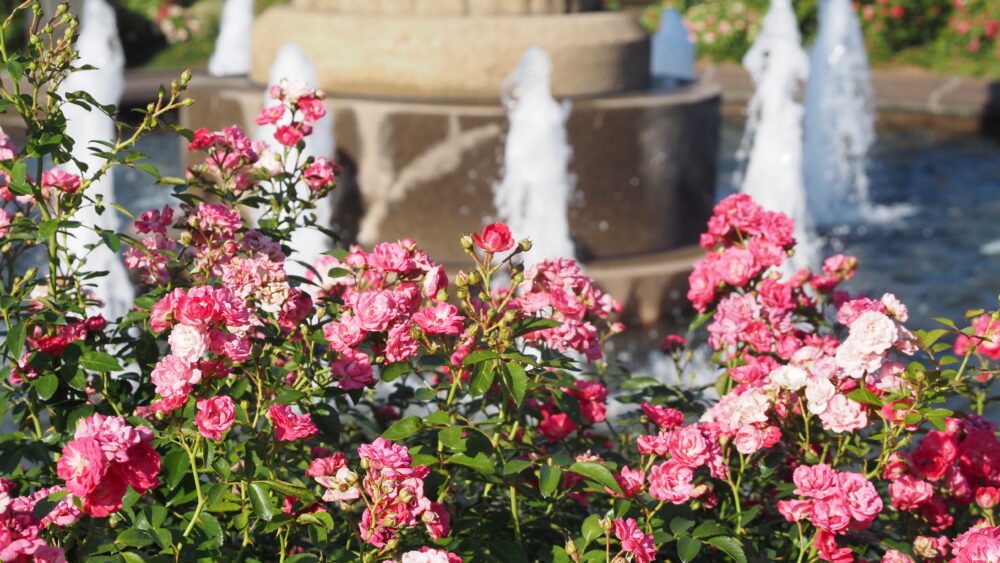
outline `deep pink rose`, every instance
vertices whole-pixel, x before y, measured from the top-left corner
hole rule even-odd
[[[53,168],[46,171],[42,174],[42,190],[58,189],[66,193],[76,193],[80,188],[81,184],[81,180],[79,175],[68,172],[59,168]]]
[[[494,223],[484,227],[482,234],[478,233],[473,234],[474,243],[482,249],[487,252],[493,253],[504,252],[511,249],[516,244],[508,226],[503,223]]]
[[[220,440],[233,424],[235,414],[234,401],[229,396],[217,396],[209,399],[198,399],[197,404],[197,412],[195,422],[200,433],[207,438],[215,440]]]
[[[371,290],[359,294],[355,303],[355,313],[359,321],[361,328],[367,331],[384,331],[390,322],[400,314],[399,308],[393,292],[386,290]]]
[[[274,138],[283,145],[291,147],[296,145],[304,136],[301,130],[291,125],[285,125],[278,127],[274,134]]]
[[[269,407],[268,412],[269,417],[275,429],[275,435],[278,441],[293,441],[302,438],[308,438],[317,434],[318,430],[312,421],[310,414],[298,415],[294,413],[289,405],[278,404],[274,404]]]
[[[84,497],[92,492],[103,480],[108,469],[108,462],[98,440],[93,437],[86,437],[70,441],[62,451],[62,455],[57,463],[57,473],[66,483],[67,490],[79,497]]]

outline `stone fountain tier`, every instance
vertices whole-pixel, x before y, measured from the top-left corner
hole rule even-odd
[[[574,98],[566,132],[573,151],[571,171],[576,177],[575,195],[569,207],[570,225],[580,258],[594,277],[625,303],[632,319],[649,322],[670,314],[683,298],[683,282],[693,260],[683,248],[696,244],[714,203],[720,95],[714,86],[698,83],[677,89]],[[345,169],[335,192],[334,230],[347,242],[357,241],[368,247],[379,242],[410,238],[444,264],[468,264],[457,239],[496,219],[492,188],[501,179],[507,115],[500,103],[438,103],[335,95],[327,98],[326,107],[334,116],[334,130],[338,145],[336,159]],[[188,90],[197,103],[182,110],[182,125],[216,130],[238,123],[252,132],[254,119],[262,104],[265,90],[242,79],[197,77]]]
[[[491,4],[510,12],[479,13],[444,10],[451,2],[382,2],[379,9],[335,11],[333,7],[361,6],[345,0],[299,0],[300,5],[272,8],[263,13],[254,24],[251,81],[265,85],[278,50],[287,42],[296,42],[316,65],[320,89],[346,96],[447,100],[496,100],[499,88],[528,47],[538,46],[551,56],[553,94],[558,97],[593,95],[646,89],[649,85],[649,39],[633,15],[622,12],[555,13],[528,11],[534,1],[492,0]],[[412,6],[438,6],[433,18],[388,9],[390,4]],[[475,1],[456,2],[470,7]]]

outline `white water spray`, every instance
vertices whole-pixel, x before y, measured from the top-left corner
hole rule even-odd
[[[271,68],[269,78],[269,85],[275,85],[283,79],[304,81],[310,88],[315,88],[318,83],[316,69],[308,57],[297,44],[287,43],[281,47]],[[324,252],[330,248],[330,238],[315,228],[299,228],[293,232],[291,242],[294,253],[289,258],[311,264]],[[301,156],[303,160],[310,156],[332,159],[336,145],[333,130],[332,114],[328,113],[315,124],[313,134],[305,138],[305,146]],[[334,209],[330,195],[316,202],[316,208],[309,211],[316,215],[316,224],[330,228]],[[268,125],[258,127],[256,138],[267,142],[271,148],[277,152],[284,148],[272,137],[277,126]],[[286,262],[286,272],[295,275],[304,275],[306,271],[304,267],[290,260]],[[310,188],[301,183],[297,187],[298,196],[302,198],[308,197]],[[266,91],[264,105],[271,106],[281,102],[272,99]],[[289,157],[291,164],[297,160],[296,153],[293,149]],[[284,121],[278,125],[287,123],[287,113]]]
[[[208,63],[208,73],[213,76],[239,76],[249,74],[251,63],[251,31],[253,20],[253,0],[226,0],[221,17],[220,30],[214,49]]]
[[[134,291],[121,259],[101,242],[101,237],[87,226],[118,231],[121,224],[116,210],[108,204],[114,202],[114,184],[112,170],[88,186],[85,193],[92,199],[101,199],[105,207],[105,212],[99,216],[92,205],[83,208],[73,217],[83,225],[72,230],[65,243],[69,252],[84,260],[89,271],[108,271],[108,276],[98,280],[93,289],[96,297],[104,304],[100,312],[112,319],[123,315],[131,308]],[[88,92],[100,105],[118,104],[123,86],[124,55],[118,35],[114,10],[103,0],[85,0],[82,11],[80,33],[75,47],[80,56],[77,65],[94,65],[95,69],[73,73],[61,84],[60,91],[64,93],[79,91]],[[67,170],[85,176],[97,171],[105,160],[91,153],[91,147],[106,151],[106,147],[92,144],[96,141],[114,141],[116,134],[113,120],[96,109],[89,111],[73,104],[64,104],[63,110],[67,120],[66,134],[75,140],[73,158],[87,165],[87,173],[83,173],[71,162],[62,166]],[[90,252],[84,246],[98,244]]]
[[[867,153],[875,142],[874,119],[874,101],[865,44],[860,24],[849,0],[823,0],[819,12],[819,33],[810,51],[810,76],[806,86],[804,134],[804,173],[809,205],[818,224],[829,225],[858,222],[883,222],[897,219],[913,213],[912,206],[900,205],[889,207],[872,205],[869,196],[869,181],[866,170]]]
[[[696,56],[696,47],[689,37],[687,29],[681,16],[674,8],[668,8],[661,11],[658,30],[653,35],[651,41],[651,50],[650,69],[655,81],[666,86],[676,86],[679,81],[691,81],[696,79],[694,71],[694,63]]]
[[[809,71],[808,58],[800,46],[801,38],[790,0],[773,0],[758,37],[743,59],[743,64],[756,84],[756,90],[748,105],[746,126],[738,157],[746,165],[734,183],[766,209],[784,212],[795,222],[796,254],[786,264],[788,270],[794,271],[804,266],[816,267],[821,245],[814,231],[803,183],[802,166],[802,107],[797,98],[799,90]]]
[[[537,46],[526,50],[517,68],[504,82],[502,100],[508,112],[509,130],[506,140],[502,181],[494,186],[496,208],[501,219],[507,223],[516,239],[529,237],[534,245],[525,260],[528,265],[549,258],[576,258],[568,221],[568,206],[575,182],[568,169],[571,152],[566,136],[565,123],[570,111],[569,103],[560,104],[553,98],[550,88],[551,63],[548,54]]]

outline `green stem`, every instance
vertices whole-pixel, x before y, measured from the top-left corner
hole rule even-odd
[[[524,544],[518,511],[517,494],[515,485],[510,485],[509,489],[511,510],[514,523],[516,537],[519,545],[523,546]]]
[[[184,439],[180,439],[180,444],[187,454],[190,462],[198,501],[194,513],[183,534],[184,538],[188,536],[196,523],[205,504],[205,499],[201,491],[199,474],[197,466],[196,451],[200,443],[201,438],[199,435],[195,442],[194,448],[189,448]]]

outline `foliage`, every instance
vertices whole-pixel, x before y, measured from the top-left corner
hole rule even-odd
[[[894,561],[974,560],[1000,545],[993,509],[1000,497],[1000,446],[994,425],[983,418],[1000,354],[1000,313],[974,312],[970,327],[907,331],[907,309],[889,293],[874,301],[837,290],[858,266],[855,259],[835,255],[817,272],[779,273],[794,246],[792,221],[738,194],[720,202],[701,240],[706,256],[694,266],[689,297],[700,314],[690,330],[707,333],[712,366],[696,368],[712,380],[702,387],[683,386],[680,378],[696,369],[682,336],[670,335],[663,344],[679,378],[633,377],[602,357],[602,343],[623,328],[611,320],[619,305],[593,285],[572,260],[549,260],[524,268],[532,244],[496,223],[460,240],[472,266],[450,277],[410,240],[330,251],[311,264],[300,264],[289,242],[297,229],[322,229],[311,210],[335,185],[337,167],[323,158],[302,157],[303,140],[325,113],[320,91],[286,80],[269,92],[275,101],[256,120],[274,129],[272,145],[251,142],[240,129],[179,131],[205,159],[182,178],[162,177],[130,148],[178,105],[188,72],[145,111],[138,127],[95,149],[107,163],[80,176],[48,165],[73,161],[61,108],[72,102],[114,115],[81,93],[54,94],[71,67],[76,24],[60,11],[50,24],[35,16],[28,53],[0,52],[6,71],[26,77],[30,91],[0,90],[0,105],[23,118],[29,140],[20,148],[0,134],[3,355],[0,407],[16,429],[0,438],[0,556],[4,561],[59,560],[456,561],[754,560],[848,561],[856,557]],[[104,276],[65,250],[64,238],[89,227],[75,220],[85,206],[105,207],[87,188],[113,165],[141,168],[172,189],[181,206],[146,211],[134,223],[142,238],[102,230],[102,244],[119,251],[144,291],[124,317],[104,320],[88,289]],[[18,266],[35,249],[45,256],[45,271]],[[253,210],[255,228],[239,211]]]

